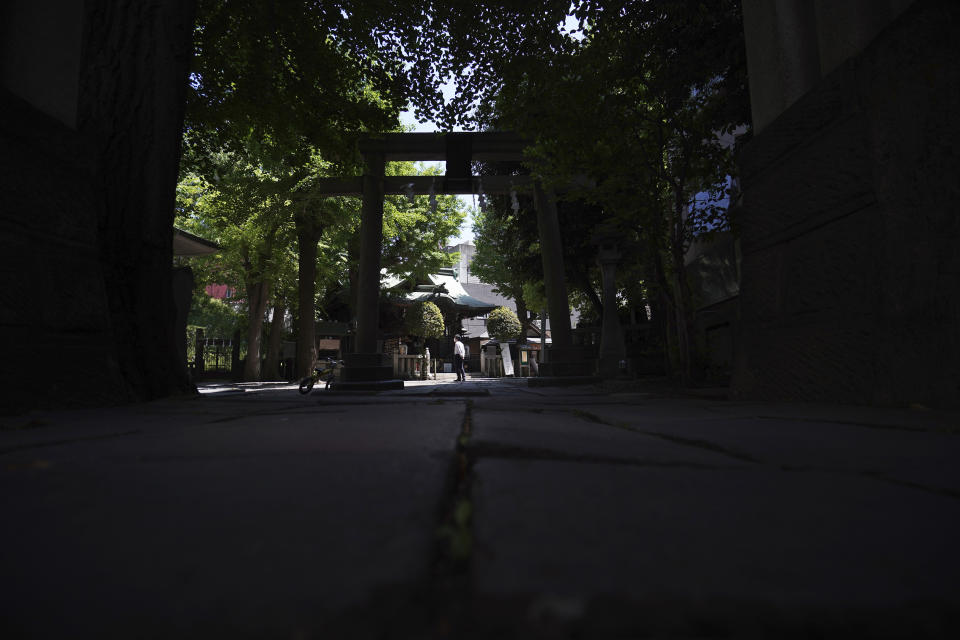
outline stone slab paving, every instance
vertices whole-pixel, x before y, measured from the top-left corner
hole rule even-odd
[[[603,400],[602,404],[621,405],[644,408],[641,413],[644,419],[681,419],[692,416],[707,415],[734,417],[782,418],[814,423],[822,422],[896,428],[906,430],[960,432],[960,415],[957,411],[894,407],[873,407],[808,403],[787,403],[734,401],[681,396],[667,397],[649,393],[611,393],[594,395]]]
[[[526,632],[591,637],[602,629],[614,635],[776,635],[801,629],[841,637],[863,630],[879,635],[945,637],[960,629],[960,594],[955,579],[960,573],[960,492],[953,491],[960,463],[960,437],[942,425],[951,423],[948,413],[926,422],[924,414],[822,407],[807,413],[795,407],[670,398],[567,397],[520,412],[496,406],[495,399],[475,403],[472,418],[476,457],[473,466],[476,550],[472,560],[476,605],[488,613],[475,619],[489,633],[505,633],[520,623]],[[725,465],[657,465],[662,460],[703,459],[725,459]],[[638,459],[611,464],[612,457]],[[522,449],[540,449],[524,457]]]
[[[760,467],[716,470],[651,468],[540,460],[479,459],[475,464],[476,548],[472,565],[478,601],[525,603],[528,618],[546,599],[554,617],[591,621],[591,608],[607,597],[630,603],[618,612],[622,629],[691,632],[684,624],[698,619],[721,635],[738,635],[762,616],[770,629],[818,630],[820,625],[861,610],[882,628],[912,606],[936,636],[960,601],[955,579],[960,573],[960,548],[956,545],[960,508],[956,499],[880,483],[866,478],[820,472],[783,472]]]
[[[472,414],[473,431],[469,446],[479,457],[550,458],[575,458],[597,462],[660,465],[733,466],[745,464],[745,462],[720,452],[687,446],[647,435],[595,422],[577,409],[563,409],[538,407],[523,409],[503,403],[476,402]]]
[[[583,637],[853,635],[955,637],[959,631],[960,561],[955,413],[733,402],[653,390],[608,393],[597,386],[530,389],[520,380],[473,380],[461,384],[440,380],[411,384],[400,392],[337,395],[318,388],[303,397],[287,385],[236,385],[236,389],[130,407],[0,417],[0,493],[5,515],[0,541],[0,637],[101,635],[145,637]],[[474,543],[466,558],[445,545],[463,534]]]
[[[328,619],[386,589],[413,592],[427,577],[436,545],[434,531],[464,410],[463,405],[404,404],[399,415],[396,406],[372,404],[330,408],[285,398],[280,402],[235,403],[230,407],[205,402],[212,412],[186,420],[182,415],[153,420],[144,428],[128,410],[93,412],[114,431],[128,435],[13,450],[2,456],[0,499],[5,508],[0,561],[3,571],[2,626],[14,637],[107,636],[147,637],[244,635],[282,637],[316,633]],[[91,413],[80,417],[77,432],[89,432]],[[67,428],[68,416],[56,416]]]
[[[796,408],[787,406],[748,407],[705,405],[700,419],[693,419],[692,407],[683,408],[676,401],[652,406],[584,405],[580,410],[602,420],[644,433],[691,441],[739,452],[766,464],[798,468],[813,468],[880,475],[892,481],[917,484],[929,490],[960,494],[960,431],[947,427],[954,422],[949,414],[933,414],[934,420],[927,421],[925,412],[894,410],[883,413],[870,409],[854,412],[848,407],[817,407],[805,416]]]

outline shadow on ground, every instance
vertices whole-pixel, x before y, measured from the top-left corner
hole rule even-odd
[[[923,410],[733,402],[710,397],[685,397],[652,385],[529,388],[520,381],[471,380],[467,382],[425,381],[380,394],[298,393],[293,385],[210,385],[198,396],[110,409],[36,413],[0,419],[0,491],[6,515],[0,554],[4,573],[2,628],[5,637],[60,637],[70,635],[324,637],[660,637],[805,636],[948,637],[960,630],[956,576],[960,574],[960,436],[956,414]]]

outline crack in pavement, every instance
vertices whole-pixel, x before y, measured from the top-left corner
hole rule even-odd
[[[472,430],[473,401],[467,399],[460,431],[456,441],[447,483],[437,511],[436,548],[428,591],[430,596],[427,616],[433,629],[431,634],[423,637],[447,637],[453,629],[461,625],[470,602],[471,574],[471,562],[473,551],[473,467],[476,459],[469,446]]]
[[[861,471],[859,475],[880,481],[900,486],[955,499],[960,499],[960,490],[943,487],[939,487],[911,481],[899,479],[882,472],[876,471]]]
[[[701,449],[721,454],[742,461],[757,464],[763,464],[761,460],[748,454],[735,451],[722,446],[707,440],[695,438],[688,438],[660,432],[630,429],[639,433],[662,439],[674,443]]]
[[[761,460],[748,454],[732,450],[710,441],[696,438],[683,437],[656,431],[641,429],[626,423],[607,420],[595,414],[579,409],[575,409],[567,412],[587,421],[658,438],[675,443],[721,454],[742,461],[762,464]]]
[[[655,437],[680,444],[716,452],[740,460],[756,464],[767,464],[754,456],[728,449],[717,444],[703,439],[689,438],[653,431],[640,429],[625,423],[609,421],[586,411],[578,409],[569,412],[591,422]],[[814,465],[779,465],[780,470],[789,472],[824,471],[869,478],[951,498],[960,498],[960,491],[944,487],[939,487],[897,478],[880,471],[848,469],[831,469],[818,467]],[[845,424],[882,428],[888,428],[887,425],[873,425],[865,423],[850,422]],[[836,422],[810,419],[809,422]],[[908,429],[913,432],[919,429]]]

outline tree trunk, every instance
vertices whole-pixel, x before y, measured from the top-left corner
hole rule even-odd
[[[673,276],[671,284],[673,291],[673,301],[675,314],[676,334],[678,346],[681,382],[683,386],[688,386],[693,380],[692,313],[690,308],[691,298],[685,265],[683,208],[684,204],[683,192],[678,189],[675,193],[675,221],[672,241]]]
[[[312,372],[317,356],[315,322],[315,293],[317,266],[318,243],[324,228],[309,214],[304,212],[295,217],[298,243],[298,302],[299,306],[296,377],[304,377]]]
[[[584,270],[579,277],[579,287],[583,293],[587,296],[597,315],[597,317],[602,323],[603,313],[603,306],[602,301],[593,286],[587,273]]]
[[[283,335],[284,320],[286,311],[286,306],[284,300],[278,297],[273,308],[273,316],[270,327],[270,333],[267,348],[264,377],[265,380],[282,380],[279,370],[280,357]]]
[[[658,330],[663,349],[664,369],[669,376],[678,373],[681,368],[677,352],[672,348],[674,341],[675,318],[669,317],[675,314],[672,292],[673,287],[666,277],[662,249],[653,243],[650,251],[653,261],[653,280],[656,284],[656,295],[651,302],[653,306],[652,311],[653,320]]]
[[[261,366],[260,357],[263,323],[270,286],[269,282],[257,282],[247,284],[248,306],[248,317],[249,321],[247,341],[247,355],[244,367],[243,377],[245,381],[259,381],[261,376]]]
[[[527,333],[530,320],[529,319],[529,313],[522,295],[518,295],[515,299],[517,311],[517,315],[521,325],[521,334],[517,340],[517,344],[526,344],[527,340]]]
[[[102,366],[86,362],[99,385],[83,402],[146,400],[191,390],[191,385],[177,355],[171,259],[172,225],[195,7],[193,0],[136,3],[93,0],[80,4],[83,24],[75,55],[79,64],[72,78],[78,82],[73,127],[83,159],[78,169],[64,168],[65,175],[81,172],[91,191],[55,193],[56,198],[79,212],[95,212],[96,220],[80,224],[94,240],[91,248],[74,249],[72,243],[52,245],[63,264],[85,265],[98,249],[103,291],[80,286],[52,298],[83,302],[84,320],[70,325],[88,328],[91,322],[109,321],[110,338],[99,338]],[[45,182],[18,185],[23,193],[42,192]],[[59,86],[54,76],[36,79],[38,86]],[[67,345],[91,343],[80,330]],[[52,15],[46,20],[60,21],[71,30],[64,17]],[[10,231],[20,229],[19,224],[3,228],[4,240]],[[65,386],[79,387],[74,373]],[[4,138],[5,150],[9,148],[12,138]],[[108,313],[108,318],[96,317],[92,313]],[[71,280],[72,274],[63,274],[60,280]],[[98,305],[102,299],[107,305],[103,312]],[[58,136],[52,129],[43,135]],[[7,201],[0,208],[7,215]],[[31,3],[20,2],[23,11]],[[68,228],[54,223],[51,228]]]
[[[692,380],[692,363],[691,334],[687,318],[689,312],[683,291],[683,280],[685,276],[685,270],[681,267],[675,269],[672,285],[674,290],[674,296],[675,326],[678,349],[681,382],[683,386],[688,386]]]

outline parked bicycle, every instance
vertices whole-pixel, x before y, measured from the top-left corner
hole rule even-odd
[[[325,382],[325,388],[329,388],[335,377],[336,371],[344,362],[332,358],[328,358],[317,363],[314,371],[311,375],[303,377],[300,381],[299,386],[299,393],[304,394],[309,393],[317,382],[321,380]]]

